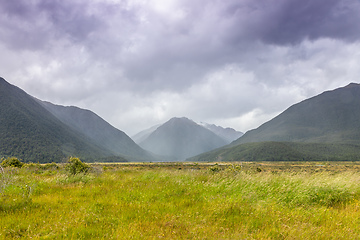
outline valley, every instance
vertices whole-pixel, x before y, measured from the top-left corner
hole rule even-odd
[[[124,132],[114,127],[92,111],[72,106],[62,106],[39,100],[1,78],[0,83],[0,157],[16,157],[25,162],[64,162],[69,156],[76,156],[87,162],[148,162],[191,161],[209,162],[254,161],[360,161],[360,84],[351,83],[344,87],[328,91],[293,105],[277,116],[254,129],[248,131],[244,134],[236,130],[202,122],[198,123],[186,117],[174,117],[164,123],[139,132],[131,138]]]
[[[293,0],[289,1],[213,0],[198,1],[180,0],[78,0],[74,1],[48,0],[0,0],[0,240],[56,239],[87,240],[214,240],[360,240],[360,0],[310,1]]]

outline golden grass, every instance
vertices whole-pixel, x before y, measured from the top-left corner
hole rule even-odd
[[[169,239],[360,239],[360,187],[358,183],[360,179],[359,164],[346,162],[338,163],[287,163],[263,163],[199,164],[191,163],[93,164],[93,172],[86,175],[68,176],[63,169],[41,169],[38,165],[18,170],[6,169],[6,176],[8,180],[0,192],[0,239]]]

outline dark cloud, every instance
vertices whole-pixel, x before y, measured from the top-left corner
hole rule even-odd
[[[3,44],[6,44],[16,50],[27,49],[38,49],[42,47],[47,44],[48,34],[47,30],[45,25],[41,25],[38,20],[42,15],[36,10],[36,6],[29,1],[23,1],[2,1],[0,4],[0,16],[1,26],[0,39]]]
[[[3,13],[3,15],[11,16],[15,16],[18,18],[27,19],[27,20],[33,16],[35,11],[33,3],[30,1],[23,1],[19,0],[21,1],[2,1],[0,6]]]
[[[59,32],[59,36],[65,34],[72,38],[73,40],[77,41],[81,41],[100,28],[105,27],[103,22],[100,18],[102,16],[97,16],[91,13],[91,8],[89,2],[84,2],[53,0],[43,0],[39,2],[37,7],[40,12],[46,14],[49,21],[55,26],[52,27]]]
[[[360,34],[360,5],[358,1],[352,0],[308,0],[304,1],[292,0],[254,1],[249,1],[190,1],[180,1],[179,8],[185,12],[186,17],[169,23],[168,19],[157,16],[149,15],[148,23],[141,26],[152,30],[146,34],[146,41],[142,42],[144,49],[140,55],[133,55],[126,62],[122,62],[127,76],[135,81],[150,83],[145,89],[157,88],[185,88],[192,82],[212,68],[236,62],[247,68],[252,68],[262,61],[271,61],[271,56],[266,55],[261,59],[261,52],[263,48],[259,42],[283,46],[298,44],[306,40],[312,41],[324,38],[329,38],[350,41],[358,41]]]
[[[23,0],[17,1],[2,1],[0,4],[0,9],[3,32],[0,35],[1,40],[16,49],[27,49],[31,50],[46,49],[55,42],[62,39],[66,39],[73,43],[81,42],[88,38],[90,34],[106,26],[101,19],[103,16],[96,15],[91,12],[91,8],[95,8],[88,2],[78,2],[51,0],[28,1]]]
[[[265,42],[277,44],[296,44],[306,39],[313,40],[321,38],[332,38],[350,41],[359,40],[360,36],[360,15],[358,14],[360,10],[360,1],[336,0],[307,0],[299,1],[291,0],[289,1],[279,1],[279,9],[264,22],[266,29],[261,37]]]
[[[306,39],[313,40],[324,38],[333,38],[348,41],[355,41],[360,39],[360,14],[360,2],[356,0],[306,0],[302,1],[296,0],[276,0],[266,1],[256,0],[254,1],[227,1],[222,4],[223,6],[218,13],[222,13],[222,19],[227,19],[231,22],[231,26],[225,36],[230,44],[241,44],[245,41],[261,40],[266,43],[280,45],[297,44]]]

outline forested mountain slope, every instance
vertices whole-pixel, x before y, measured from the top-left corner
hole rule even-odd
[[[81,157],[86,160],[93,160],[97,158],[111,156],[106,149],[101,148],[84,136],[76,133],[50,113],[32,97],[19,88],[8,83],[2,78],[0,78],[0,154],[2,157],[13,156],[23,159],[24,161],[41,162],[58,162],[70,155],[75,155]]]
[[[220,149],[201,154],[190,159],[192,161],[238,161],[289,160],[293,161],[298,160],[312,161],[317,160],[360,160],[360,84],[352,83],[347,86],[330,91],[325,92],[317,96],[310,98],[292,106],[276,117],[257,128],[247,132],[241,137],[232,143]]]

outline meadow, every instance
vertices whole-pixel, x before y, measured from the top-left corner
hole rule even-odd
[[[147,163],[91,164],[88,173],[70,174],[62,164],[26,164],[20,168],[6,167],[0,170],[0,239],[238,239],[360,239],[360,163],[356,162],[243,162],[241,163]]]

